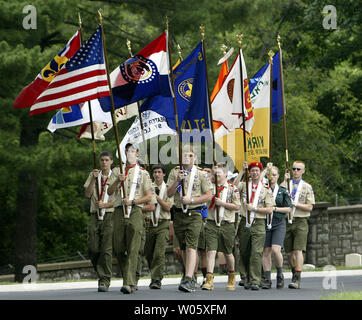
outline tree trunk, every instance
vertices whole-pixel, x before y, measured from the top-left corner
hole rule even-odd
[[[14,262],[15,272],[15,282],[23,282],[24,278],[28,275],[29,269],[23,269],[28,265],[36,267],[37,263],[37,255],[36,251],[37,243],[37,224],[38,194],[37,172],[31,167],[21,168],[18,174],[18,189],[17,193],[16,214],[15,243],[15,258]],[[37,121],[30,122],[28,115],[22,122],[22,129],[20,139],[20,152],[29,153],[29,158],[32,152],[26,147],[37,145],[40,131],[37,128]],[[37,281],[33,278],[30,278],[30,281]]]

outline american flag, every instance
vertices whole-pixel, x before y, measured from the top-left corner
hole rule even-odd
[[[104,60],[103,47],[101,33],[101,26],[96,31],[80,49],[75,54],[72,58],[68,60],[45,91],[41,94],[33,105],[30,110],[30,115],[38,114],[65,107],[67,107],[87,101],[107,96],[109,96],[109,90],[105,65]]]

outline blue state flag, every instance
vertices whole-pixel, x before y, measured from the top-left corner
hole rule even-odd
[[[280,73],[279,50],[273,57],[273,85],[272,108],[272,123],[278,123],[283,115],[282,100],[281,75],[280,77]],[[266,63],[254,76],[254,77],[250,79],[249,84],[250,92],[252,92],[254,88],[261,78],[265,72],[267,68],[269,63]]]
[[[210,139],[210,125],[208,111],[208,93],[206,77],[206,67],[205,60],[201,42],[191,53],[188,57],[183,60],[173,71],[175,78],[174,82],[179,126],[182,133],[182,140],[184,141],[186,136],[199,133],[204,137],[206,141]],[[176,130],[176,124],[175,120],[173,99],[159,95],[147,99],[141,106],[140,111],[152,110],[165,117],[170,128]]]

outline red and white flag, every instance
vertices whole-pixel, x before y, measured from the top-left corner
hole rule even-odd
[[[77,31],[62,50],[45,66],[37,76],[32,83],[23,88],[19,95],[16,99],[13,106],[15,108],[30,108],[34,104],[36,100],[39,96],[49,85],[59,71],[68,60],[79,50],[80,46],[80,35],[79,31]]]
[[[42,113],[61,108],[70,106],[102,97],[109,96],[109,90],[106,69],[104,60],[103,45],[101,34],[101,27],[99,27],[93,35],[81,47],[65,64],[48,87],[37,99],[30,109],[30,115]]]
[[[215,96],[212,102],[212,106],[213,120],[223,124],[215,131],[215,139],[217,139],[236,129],[243,129],[243,113],[245,116],[245,131],[249,134],[254,122],[252,105],[250,100],[249,85],[246,68],[242,52],[241,48],[230,70],[223,83],[221,88]],[[240,65],[242,66],[242,70],[240,70]]]

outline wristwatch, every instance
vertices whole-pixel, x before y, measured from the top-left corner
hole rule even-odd
[[[191,201],[191,204],[194,204],[194,199],[192,197]]]
[[[132,206],[135,206],[135,200],[132,200]]]

